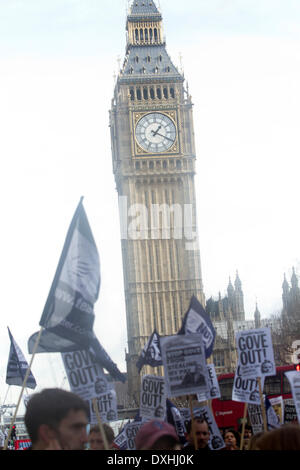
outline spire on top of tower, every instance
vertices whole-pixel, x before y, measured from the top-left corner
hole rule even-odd
[[[256,309],[254,314],[255,324],[255,328],[260,328],[261,324],[261,315],[258,309],[258,305],[256,301]]]
[[[291,279],[291,283],[293,288],[297,288],[298,286],[298,279],[295,272],[295,268],[293,266],[293,273]]]
[[[234,289],[231,281],[231,277],[229,277],[229,284],[227,289],[228,295],[232,295],[234,291]]]
[[[146,16],[150,16],[154,15],[157,16],[161,16],[161,15],[158,9],[155,4],[154,0],[134,0],[130,8],[129,13],[129,17],[134,15],[135,17]]]
[[[238,274],[238,270],[236,273],[236,275],[235,286],[236,290],[241,290],[242,284]]]
[[[150,77],[152,80],[159,81],[163,80],[177,82],[184,82],[184,78],[177,68],[172,62],[167,52],[166,47],[163,30],[162,16],[153,0],[133,0],[127,18],[126,28],[127,30],[127,37],[126,56],[123,67],[120,74],[120,82],[124,83],[143,82]]]
[[[286,278],[286,274],[284,274],[284,280],[282,286],[284,292],[288,292],[289,290],[289,285]]]

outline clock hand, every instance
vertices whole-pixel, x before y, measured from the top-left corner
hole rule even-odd
[[[157,131],[156,135],[160,136],[172,142],[174,141],[174,140],[168,137],[158,133]]]
[[[155,136],[157,135],[159,130],[160,130],[162,126],[160,125],[155,133],[153,130],[151,131],[154,137]]]

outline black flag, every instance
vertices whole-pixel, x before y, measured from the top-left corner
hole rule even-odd
[[[215,339],[216,335],[216,332],[213,326],[210,318],[206,312],[202,305],[194,295],[191,300],[189,308],[183,320],[182,326],[178,334],[180,335],[184,334],[201,333],[203,338],[203,342],[205,347],[206,358],[210,357],[212,353]]]
[[[13,385],[22,386],[23,384],[26,373],[29,366],[21,350],[17,344],[8,328],[9,337],[11,343],[7,367],[6,384]],[[27,388],[35,389],[37,385],[34,376],[30,371],[26,384]]]
[[[40,326],[46,328],[42,332],[36,353],[49,352],[69,352],[79,350],[95,349],[95,355],[104,368],[103,362],[111,366],[109,372],[113,374],[116,367],[99,343],[93,331],[94,317],[94,305],[98,298],[100,286],[100,262],[97,249],[82,202],[82,198],[77,208],[70,225],[52,285],[40,321]],[[28,351],[32,354],[38,334],[37,332],[28,339]]]
[[[158,333],[157,333],[155,329],[148,341],[144,347],[138,360],[136,364],[138,369],[139,373],[144,365],[149,365],[155,367],[162,365],[161,351],[160,346],[160,337]]]

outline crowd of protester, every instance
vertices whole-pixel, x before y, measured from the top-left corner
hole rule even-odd
[[[41,392],[33,395],[26,406],[25,423],[31,442],[30,450],[118,450],[114,442],[116,437],[112,428],[107,423],[101,424],[101,430],[99,426],[92,426],[87,433],[88,426],[89,410],[86,402],[78,396],[70,392],[59,389],[46,389]],[[172,425],[161,420],[152,420],[143,424],[135,436],[135,446],[137,450],[173,450],[186,452],[203,451],[210,451],[209,443],[210,437],[209,427],[206,421],[200,418],[195,418],[186,424],[186,445],[181,444],[175,429]],[[249,451],[269,450],[273,451],[280,450],[300,450],[300,426],[296,424],[285,424],[278,428],[270,431],[253,434],[251,426],[247,425],[238,431],[233,428],[222,430],[225,447],[220,451]]]

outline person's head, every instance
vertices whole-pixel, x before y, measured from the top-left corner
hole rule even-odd
[[[230,450],[238,449],[240,445],[240,436],[238,432],[233,429],[227,429],[224,435],[224,442],[226,446],[227,449],[232,449]]]
[[[25,424],[34,449],[48,449],[79,450],[83,449],[88,440],[86,428],[88,423],[89,409],[85,401],[75,394],[58,388],[44,389],[42,392],[34,394],[30,399],[27,405],[25,417]]]
[[[289,424],[281,426],[281,427],[265,433],[256,441],[256,450],[300,450],[300,426],[295,424]]]
[[[202,449],[208,446],[208,444],[210,437],[210,433],[208,423],[204,419],[200,418],[196,418],[188,422],[186,426],[186,440],[190,445],[194,446],[194,435],[196,436],[197,444],[198,449]]]
[[[180,450],[181,448],[177,434],[175,428],[171,425],[163,421],[153,420],[142,425],[137,434],[135,438],[136,450]]]
[[[247,450],[248,449],[249,441],[251,438],[253,433],[252,432],[252,426],[248,424],[245,425],[244,433],[243,446],[243,450]],[[242,434],[243,426],[241,424],[238,430],[240,437]],[[241,441],[241,436],[240,439]]]
[[[105,450],[105,447],[102,435],[99,426],[93,426],[90,430],[89,435],[89,439],[90,449],[93,450]],[[103,429],[106,437],[109,449],[113,448],[113,444],[114,438],[115,438],[113,429],[107,424],[105,422],[103,425]]]
[[[260,432],[255,434],[251,436],[248,443],[247,450],[258,450],[256,446],[257,445],[257,441],[260,437],[264,435],[264,432],[262,431]]]

